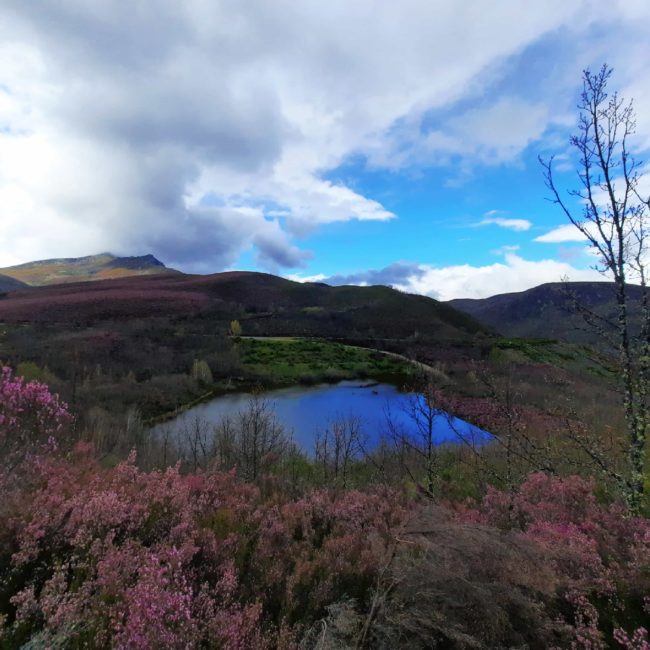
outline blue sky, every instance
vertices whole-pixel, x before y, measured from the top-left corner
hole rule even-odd
[[[599,279],[588,252],[547,197],[537,156],[557,153],[559,180],[570,187],[573,174],[568,139],[575,125],[582,69],[609,63],[615,70],[611,86],[636,101],[638,131],[634,146],[641,159],[650,147],[650,48],[646,33],[650,4],[642,0],[517,2],[512,0],[418,1],[299,2],[160,2],[126,6],[118,1],[29,3],[8,0],[0,8],[0,266],[50,257],[86,255],[106,251],[124,255],[152,253],[172,267],[202,273],[241,268],[268,271],[296,279],[385,284],[443,299],[486,296],[562,279]]]

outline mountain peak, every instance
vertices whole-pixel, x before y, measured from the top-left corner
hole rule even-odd
[[[150,275],[162,273],[175,273],[174,269],[169,269],[152,254],[120,257],[107,252],[98,254],[74,258],[57,258],[35,261],[0,269],[0,273],[31,286],[36,286],[107,279],[136,275]]]
[[[152,254],[148,254],[140,256],[115,257],[106,265],[112,268],[142,269],[155,268],[165,269],[167,267]]]

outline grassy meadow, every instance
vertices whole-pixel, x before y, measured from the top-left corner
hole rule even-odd
[[[370,378],[399,382],[404,380],[410,375],[412,368],[408,362],[380,352],[324,340],[293,337],[270,337],[268,338],[241,338],[237,344],[243,367],[247,374],[253,378],[267,379],[276,384],[313,383],[320,381],[333,381],[358,378]]]

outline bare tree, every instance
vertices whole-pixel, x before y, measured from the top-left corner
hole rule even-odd
[[[387,421],[388,431],[403,468],[412,480],[432,498],[435,496],[439,470],[439,451],[436,436],[440,423],[446,420],[447,415],[440,405],[440,393],[430,381],[419,392],[408,396],[402,408],[402,422],[387,409]],[[423,489],[418,479],[422,472],[425,477],[427,486]]]
[[[255,393],[249,400],[246,408],[238,413],[235,418],[222,421],[215,429],[214,456],[226,467],[237,467],[238,473],[247,480],[255,481],[275,463],[283,459],[291,448],[291,440],[284,427],[277,419],[272,403],[261,395]]]
[[[186,423],[183,432],[183,438],[185,441],[185,447],[189,454],[189,462],[194,473],[200,468],[206,470],[214,454],[213,449],[213,438],[210,425],[207,421],[195,414],[192,420]]]
[[[650,208],[648,198],[640,196],[640,163],[632,154],[630,140],[635,131],[636,123],[632,102],[626,102],[615,93],[608,94],[606,89],[613,70],[605,64],[597,73],[584,70],[577,134],[571,137],[570,143],[578,155],[578,187],[562,195],[553,173],[553,158],[540,160],[543,166],[546,184],[552,194],[552,201],[560,207],[568,219],[585,237],[599,257],[599,269],[613,279],[617,306],[617,317],[614,327],[620,370],[628,442],[626,446],[628,470],[623,491],[632,510],[638,510],[643,496],[647,432],[650,422],[648,400],[650,369],[650,314],[645,267],[648,251],[647,231]],[[631,327],[630,311],[633,306],[629,288],[630,283],[640,283],[642,322],[640,331]]]
[[[214,427],[214,441],[215,459],[220,467],[229,469],[237,465],[238,455],[238,436],[234,420],[229,417],[225,417]]]
[[[329,422],[327,427],[322,431],[317,432],[315,443],[315,460],[317,465],[322,471],[323,479],[326,483],[330,480],[346,489],[348,485],[350,466],[359,455],[363,447],[361,418],[352,414],[346,417],[340,416]]]
[[[160,428],[156,441],[157,445],[160,465],[165,468],[174,463],[171,460],[176,461],[178,457],[178,451],[174,443],[173,436],[173,428],[167,424]]]

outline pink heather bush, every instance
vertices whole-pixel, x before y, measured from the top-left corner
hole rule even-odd
[[[629,635],[623,630],[619,628],[615,629],[613,635],[616,642],[621,646],[627,650],[650,650],[650,642],[646,628],[641,627],[636,629],[633,634]]]
[[[324,614],[328,605],[340,598],[353,597],[364,608],[393,538],[391,532],[404,517],[405,510],[393,492],[351,492],[338,496],[321,490],[292,501],[277,494],[263,501],[257,488],[239,482],[233,474],[220,472],[182,476],[176,468],[145,473],[136,468],[133,458],[111,469],[102,469],[83,448],[68,460],[42,457],[34,464],[36,475],[30,488],[16,487],[15,506],[0,523],[0,612],[6,616],[4,634],[10,647],[35,637],[46,645],[135,648],[188,648],[200,646],[240,649],[289,646],[302,630]]]
[[[560,578],[562,595],[573,610],[576,633],[575,648],[605,648],[604,636],[613,630],[613,639],[626,648],[644,648],[646,628],[634,626],[650,613],[647,603],[650,592],[650,519],[628,516],[621,505],[598,503],[594,493],[594,482],[577,476],[560,478],[537,472],[529,476],[514,495],[490,488],[478,508],[461,514],[463,519],[502,528],[515,528],[523,538],[538,544]],[[620,627],[621,622],[634,631],[629,635]]]
[[[0,453],[5,460],[10,454],[30,452],[37,445],[56,444],[56,437],[72,422],[66,404],[59,400],[58,395],[53,395],[45,384],[35,381],[27,382],[21,377],[14,377],[10,368],[3,366],[0,370]]]
[[[26,383],[3,368],[0,384],[0,440],[5,468],[0,467],[0,647],[89,648],[212,648],[243,650],[296,648],[305,634],[326,629],[346,630],[345,644],[353,646],[372,606],[375,588],[398,542],[403,564],[444,577],[432,591],[414,589],[408,593],[417,603],[430,598],[435,613],[448,599],[457,610],[459,594],[502,595],[523,584],[512,604],[569,632],[571,648],[589,650],[610,647],[649,650],[647,622],[650,617],[650,519],[630,517],[620,505],[598,503],[591,480],[533,474],[512,494],[490,489],[476,508],[461,510],[446,530],[443,516],[427,544],[454,545],[460,567],[480,556],[484,577],[466,573],[455,584],[449,553],[427,554],[414,541],[397,536],[410,510],[396,493],[386,489],[341,492],[313,491],[292,499],[267,480],[264,489],[239,481],[232,471],[182,475],[177,467],[148,472],[137,469],[134,454],[112,469],[99,466],[89,445],[80,443],[70,453],[52,453],[48,438],[59,436],[71,419],[64,405],[40,383]],[[380,606],[385,627],[409,618],[392,595]],[[471,626],[478,619],[468,613],[453,621],[454,638],[478,638]],[[11,454],[22,457],[24,470],[18,481],[6,471]],[[492,564],[480,554],[496,548],[476,543],[482,539],[500,543],[500,559]],[[543,589],[529,578],[544,566]],[[508,540],[514,540],[517,562],[508,559]],[[334,611],[347,612],[347,619],[332,619]],[[466,544],[474,540],[469,550],[453,535],[461,535]],[[493,639],[498,637],[499,620],[494,621]],[[411,552],[415,564],[403,560]],[[405,574],[394,576],[399,586]],[[481,647],[459,643],[453,647]]]

